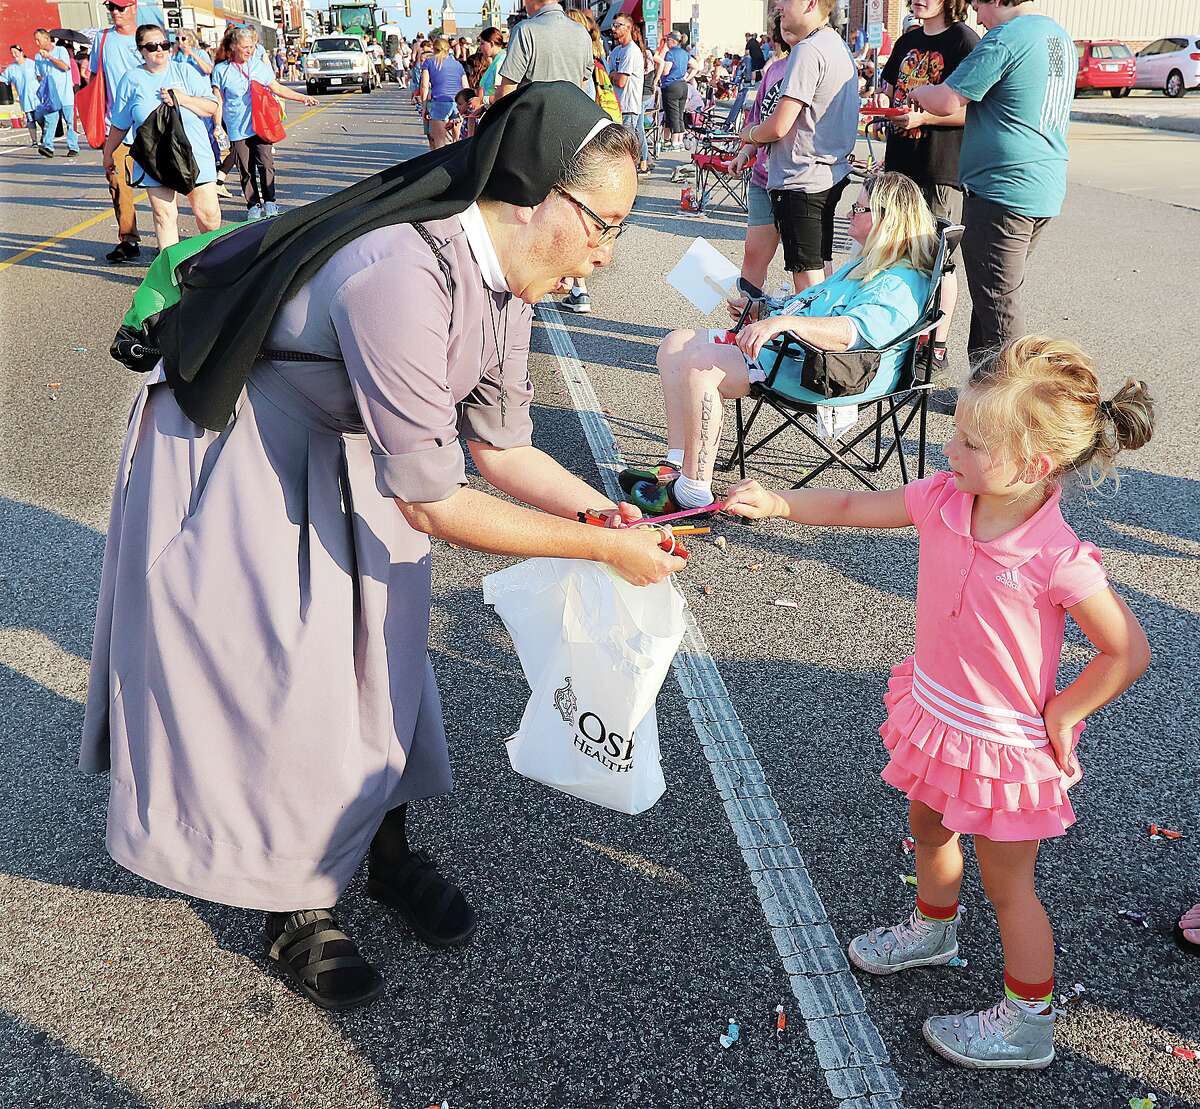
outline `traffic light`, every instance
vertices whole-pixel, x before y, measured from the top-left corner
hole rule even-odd
[[[432,28],[434,24],[433,21],[433,9],[428,7],[427,12],[427,21],[430,28]]]
[[[274,21],[281,30],[286,29],[286,19],[285,4],[281,2],[277,2],[273,6],[272,12]]]

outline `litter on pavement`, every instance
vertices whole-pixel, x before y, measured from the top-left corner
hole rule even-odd
[[[1177,1058],[1190,1062],[1197,1062],[1198,1054],[1195,1050],[1179,1045],[1166,1045],[1165,1049],[1167,1053]]]
[[[799,608],[798,602],[788,599],[780,598],[773,601],[774,606],[788,608]]]
[[[917,884],[917,880],[916,876],[903,873],[899,874],[899,879],[902,885],[915,887]]]
[[[1149,919],[1147,914],[1127,909],[1122,909],[1117,914],[1119,917],[1141,925],[1144,929],[1149,927]]]
[[[1144,1097],[1130,1097],[1128,1104],[1130,1109],[1154,1109],[1158,1098],[1152,1093]]]
[[[723,551],[727,548],[727,540],[725,536],[717,536],[713,541],[714,546]]]
[[[776,1036],[778,1039],[785,1030],[787,1026],[787,1018],[783,1004],[776,1005],[776,1012],[775,1027]]]
[[[1151,839],[1158,840],[1177,840],[1183,838],[1183,834],[1181,832],[1156,825],[1152,823],[1149,826],[1149,835]]]
[[[959,956],[955,956],[949,961],[947,965],[954,967],[960,968],[968,966],[968,960]]]
[[[901,841],[901,849],[906,856],[913,854],[915,847],[915,840],[910,836],[904,836]]]
[[[1064,993],[1059,996],[1059,1007],[1064,1008],[1071,1004],[1078,1002],[1086,991],[1084,986],[1079,983],[1075,983],[1069,992]]]
[[[740,1036],[740,1028],[734,1018],[730,1017],[728,1022],[727,1031],[719,1037],[719,1041],[722,1047],[726,1049],[730,1048],[733,1043],[737,1042]]]

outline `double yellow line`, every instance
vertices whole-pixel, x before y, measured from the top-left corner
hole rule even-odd
[[[66,230],[23,250],[0,262],[0,272],[12,267],[37,254],[51,249],[63,242],[109,219],[115,218],[112,209],[108,209],[83,221]],[[321,106],[310,109],[290,122],[293,127],[334,106],[332,102]]]

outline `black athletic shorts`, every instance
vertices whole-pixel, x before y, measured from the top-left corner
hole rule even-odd
[[[784,257],[784,268],[790,273],[822,269],[825,262],[832,260],[835,209],[850,179],[845,178],[824,192],[808,193],[794,189],[770,190],[774,221],[782,242]]]

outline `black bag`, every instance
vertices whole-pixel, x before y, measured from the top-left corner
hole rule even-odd
[[[129,182],[135,187],[141,185],[147,176],[156,180],[163,186],[185,195],[190,194],[195,188],[200,171],[186,133],[180,108],[174,103],[161,103],[155,110],[137,129],[130,154],[142,171],[142,180]]]

